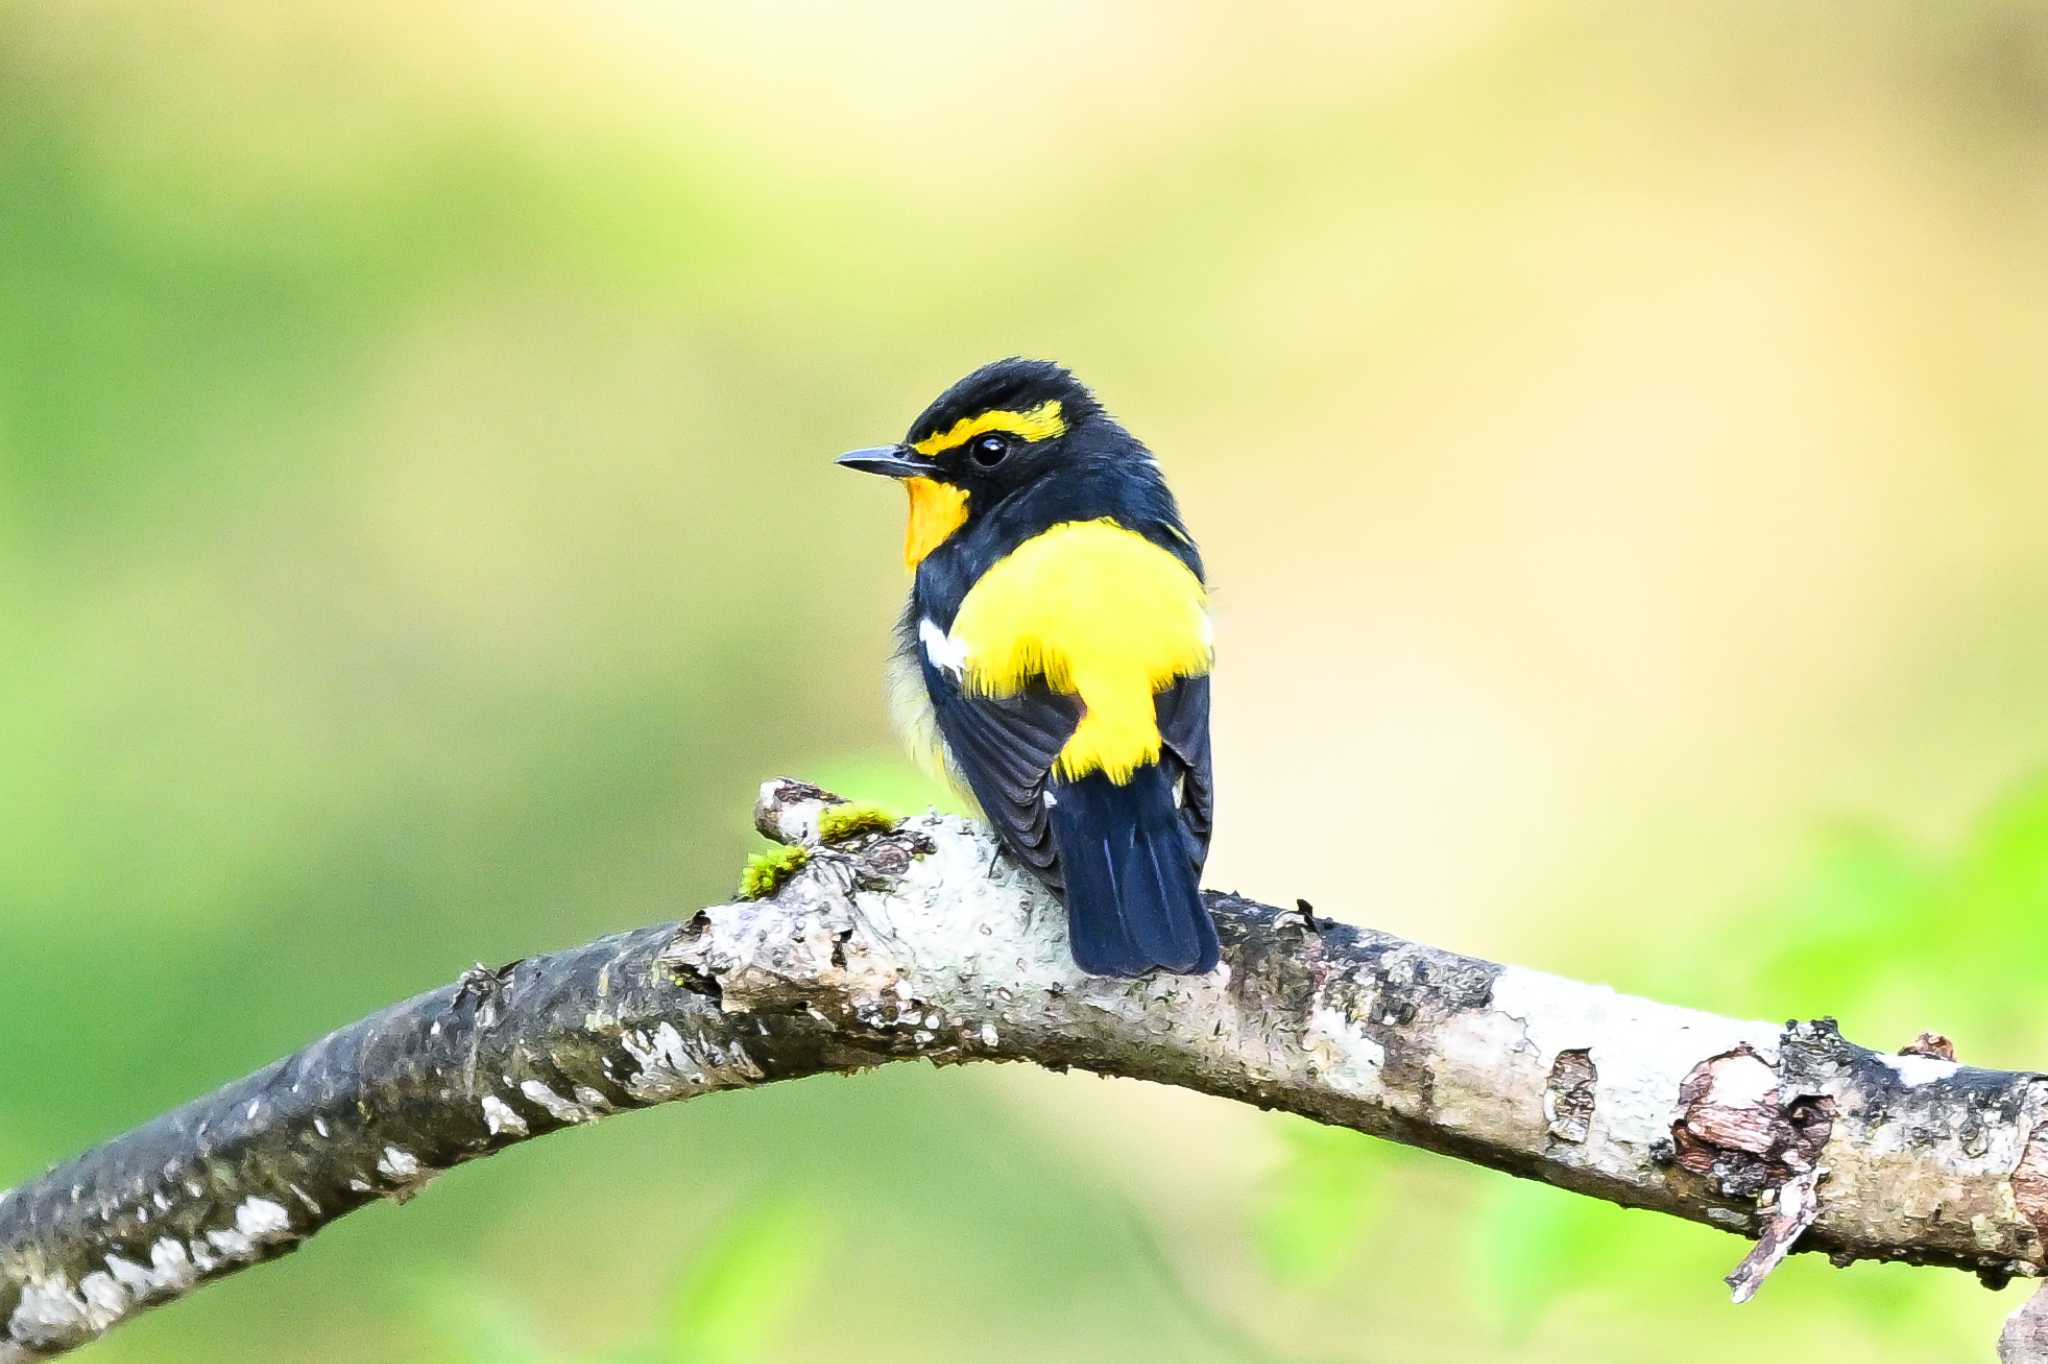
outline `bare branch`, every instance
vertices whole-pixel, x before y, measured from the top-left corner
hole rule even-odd
[[[1825,1172],[1823,1167],[1813,1165],[1784,1182],[1776,1194],[1776,1210],[1765,1226],[1754,1248],[1725,1280],[1733,1291],[1733,1301],[1738,1304],[1749,1301],[1768,1277],[1793,1251],[1798,1241],[1817,1218],[1819,1210],[1816,1186]]]
[[[1928,1047],[1889,1057],[1847,1043],[1829,1020],[1772,1026],[1685,1010],[1213,893],[1226,967],[1208,978],[1092,979],[1072,968],[1060,910],[1023,874],[995,859],[987,833],[961,820],[931,816],[832,846],[815,841],[825,793],[787,781],[766,786],[756,820],[771,837],[808,847],[808,859],[778,894],[488,971],[405,1001],[0,1196],[0,1364],[21,1364],[85,1344],[136,1311],[293,1248],[331,1221],[380,1197],[408,1198],[442,1169],[612,1112],[825,1071],[851,1071],[899,1059],[1024,1061],[1164,1082],[1389,1138],[1629,1206],[1648,1208],[1766,1240],[1732,1280],[1745,1297],[1791,1249],[1961,1267],[1996,1282],[2048,1268],[2048,1077],[1965,1068]]]

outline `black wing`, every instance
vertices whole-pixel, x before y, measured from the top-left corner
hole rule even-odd
[[[1056,891],[1064,887],[1044,796],[1051,767],[1078,723],[1082,710],[1077,698],[1054,693],[1038,682],[1016,697],[998,698],[965,694],[951,674],[921,658],[923,676],[949,760],[1010,852]],[[1189,858],[1198,871],[1205,862],[1213,825],[1214,784],[1209,733],[1210,682],[1205,676],[1183,679],[1157,697],[1157,716],[1163,739],[1162,763],[1181,791],[1180,815],[1189,837]]]
[[[1170,775],[1179,777],[1181,797],[1180,815],[1191,839],[1191,855],[1198,871],[1206,860],[1213,824],[1214,783],[1209,729],[1210,705],[1210,678],[1206,675],[1182,679],[1156,698],[1156,712],[1163,741],[1163,759]]]
[[[1156,698],[1156,715],[1163,742],[1163,761],[1170,776],[1179,779],[1181,819],[1189,834],[1192,858],[1198,873],[1205,863],[1213,826],[1214,783],[1210,741],[1210,677],[1206,675],[1181,679]],[[1205,570],[1197,548],[1180,521],[1177,509],[1169,506],[1139,524],[1147,538],[1179,559],[1196,578],[1206,584]]]
[[[933,664],[920,650],[918,662],[950,764],[969,789],[1007,849],[1056,891],[1063,888],[1044,795],[1048,774],[1058,754],[1078,724],[1082,708],[1077,698],[1055,694],[1040,681],[1014,697],[967,696],[951,674]]]

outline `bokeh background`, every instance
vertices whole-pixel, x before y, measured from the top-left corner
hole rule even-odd
[[[2048,870],[2048,13],[2035,3],[1634,4],[678,4],[0,2],[0,1185],[458,971],[681,913],[730,892],[758,780],[790,772],[913,809],[938,799],[896,756],[878,675],[903,583],[898,495],[829,467],[839,449],[894,437],[933,393],[975,363],[1015,351],[1067,360],[1160,452],[1210,556],[1220,609],[1217,885],[1726,1013],[1838,1015],[1853,1038],[1888,1047],[1937,1028],[1982,1064],[2043,1065]],[[2015,1299],[1955,1274],[1795,1261],[1741,1311],[1724,1302],[1738,1240],[1179,1092],[1019,1069],[903,1069],[705,1101],[564,1135],[447,1176],[413,1205],[367,1210],[287,1260],[124,1328],[93,1354],[116,1361],[1215,1360],[1980,1359]]]

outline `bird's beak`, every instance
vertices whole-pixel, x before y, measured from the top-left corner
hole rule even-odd
[[[858,449],[839,456],[835,462],[847,468],[894,478],[912,478],[929,476],[933,468],[933,462],[927,459],[913,457],[909,447],[902,445],[893,445]]]

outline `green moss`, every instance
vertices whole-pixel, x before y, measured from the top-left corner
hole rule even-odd
[[[826,843],[842,842],[863,834],[889,832],[898,822],[898,817],[878,804],[856,802],[826,807],[818,817],[819,837]]]
[[[738,892],[742,899],[759,899],[773,895],[798,871],[808,863],[809,853],[805,846],[793,845],[750,856],[740,878]]]

